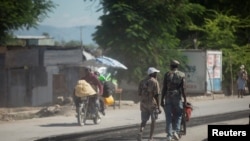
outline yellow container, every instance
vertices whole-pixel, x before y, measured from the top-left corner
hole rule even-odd
[[[110,97],[104,98],[104,101],[107,106],[108,105],[113,105],[114,103],[114,99],[112,95],[108,96]]]

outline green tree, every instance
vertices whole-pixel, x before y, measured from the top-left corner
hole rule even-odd
[[[241,21],[243,23],[249,23],[250,21],[249,13],[250,1],[244,1],[226,0],[221,0],[217,1],[207,0],[199,1],[201,0],[190,0],[190,2],[199,4],[205,7],[206,7],[207,10],[213,10],[218,12],[219,13],[226,13],[226,15],[230,16],[234,16],[238,17]],[[236,43],[240,45],[247,45],[245,44],[249,43],[250,35],[250,24],[243,24],[238,26],[237,31],[235,34],[237,39],[236,38]],[[201,18],[203,18],[202,16]],[[194,18],[193,20],[195,20]]]
[[[72,40],[70,41],[65,43],[64,46],[67,47],[71,47],[69,46],[73,47],[77,46],[81,46],[81,42],[80,41]]]
[[[240,24],[240,20],[238,17],[234,16],[230,16],[220,13],[213,11],[210,17],[205,17],[204,20],[204,24],[200,26],[194,25],[189,26],[189,30],[192,31],[196,32],[197,37],[194,37],[199,41],[199,45],[201,48],[210,49],[215,49],[230,48],[235,45],[236,37],[235,35],[237,26]]]
[[[200,26],[195,26],[197,25],[191,26],[189,28],[190,30],[196,33],[198,40],[199,44],[199,48],[208,49],[218,50],[222,50],[223,54],[223,83],[226,88],[226,89],[230,90],[232,86],[231,84],[236,82],[236,76],[238,69],[234,69],[239,67],[242,64],[247,64],[248,61],[249,63],[249,51],[248,53],[249,47],[246,45],[242,46],[237,43],[238,38],[237,37],[237,30],[243,26],[247,27],[249,23],[243,20],[236,16],[224,14],[213,10],[210,10],[206,13],[210,12],[209,16],[205,17],[204,20],[204,24]]]
[[[53,11],[51,10],[57,6],[50,0],[21,0],[23,1],[17,0],[0,0],[0,44],[4,44],[11,35],[11,31],[16,30],[20,28],[24,28],[28,29],[31,27],[35,27],[37,26],[39,22],[43,21],[48,15],[46,14]]]
[[[236,82],[236,76],[238,69],[241,64],[246,64],[248,71],[250,68],[247,64],[249,63],[249,53],[250,45],[249,47],[250,37],[250,20],[248,7],[250,6],[250,1],[244,1],[224,0],[216,1],[206,0],[202,1],[194,0],[190,0],[190,2],[199,4],[205,7],[206,11],[199,16],[192,19],[194,23],[199,23],[194,26],[192,25],[187,28],[186,27],[178,29],[178,34],[181,40],[182,40],[181,45],[182,48],[195,48],[195,47],[207,49],[223,50],[223,85],[229,87],[233,86],[229,83]],[[193,41],[197,41],[194,43]]]
[[[197,13],[203,8],[199,5],[188,3],[188,0],[168,1],[158,0],[152,1],[136,0],[138,1],[116,0],[117,1],[109,0],[101,1],[102,9],[104,13],[100,18],[102,24],[97,27],[97,31],[94,34],[94,39],[99,46],[104,49],[104,52],[108,55],[124,63],[129,69],[123,72],[123,76],[129,81],[138,82],[145,73],[146,69],[150,66],[161,68],[166,70],[168,67],[170,58],[178,56],[179,52],[177,51],[179,43],[179,39],[176,36],[177,28],[180,24],[185,25],[191,23],[192,21],[188,14]]]
[[[118,0],[114,1],[110,0],[101,1],[101,9],[105,13],[100,18],[102,22],[94,35],[94,39],[100,47],[104,49],[104,53],[119,60],[128,66],[129,70],[124,73],[129,80],[139,80],[145,72],[147,66],[155,66],[162,70],[166,69],[170,58],[178,56],[178,49],[186,49],[193,48],[223,50],[223,79],[225,83],[229,82],[231,71],[235,74],[240,64],[245,64],[249,63],[249,59],[250,19],[248,9],[250,2],[246,1],[223,0],[217,1],[206,0],[202,1],[194,0],[186,0],[168,1],[164,0],[146,1],[140,0],[134,1]]]

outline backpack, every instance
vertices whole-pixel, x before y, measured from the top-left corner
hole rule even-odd
[[[102,96],[106,98],[108,97],[115,92],[115,85],[110,81],[104,81],[103,84],[103,95]]]
[[[78,81],[75,87],[75,96],[80,97],[82,97],[96,94],[96,92],[90,84],[85,80],[78,80]]]

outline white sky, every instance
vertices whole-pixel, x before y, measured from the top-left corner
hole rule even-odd
[[[42,23],[39,24],[44,25],[46,25],[58,27],[69,27],[78,26],[95,25],[99,25],[101,21],[97,18],[102,15],[102,12],[96,12],[99,7],[99,0],[92,0],[94,1],[87,0],[86,2],[83,0],[52,0],[54,3],[58,5],[53,11],[53,13],[47,13],[49,17],[45,19]]]

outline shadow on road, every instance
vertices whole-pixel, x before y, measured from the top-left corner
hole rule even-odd
[[[66,127],[79,126],[77,123],[52,123],[54,124],[40,125],[40,127]]]

